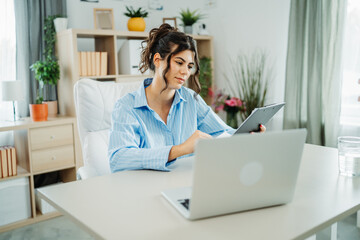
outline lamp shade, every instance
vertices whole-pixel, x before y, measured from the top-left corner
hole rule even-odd
[[[23,96],[23,89],[20,81],[1,81],[2,96],[2,100],[5,101],[13,101],[22,100]]]

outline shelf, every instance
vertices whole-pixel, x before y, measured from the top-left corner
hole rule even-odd
[[[25,177],[29,177],[31,175],[30,172],[29,172],[20,166],[17,166],[17,175],[15,176],[8,177],[4,178],[0,178],[0,182],[3,181],[11,180],[13,179]]]
[[[80,76],[80,79],[86,78],[95,79],[114,79],[118,76],[114,75],[108,75],[104,76]]]
[[[36,209],[36,215],[35,219],[38,221],[41,221],[49,219],[55,217],[63,215],[60,212],[56,211],[44,214],[41,213],[39,209]]]
[[[77,35],[78,38],[91,38],[104,37],[108,37],[115,36],[116,38],[129,39],[143,39],[147,38],[149,34],[148,32],[128,31],[109,30],[93,29],[68,29],[66,30],[61,32],[57,34],[57,37],[62,37],[68,35]],[[212,40],[213,36],[203,35],[195,35],[191,34],[190,36],[191,36],[196,40]]]
[[[59,115],[58,117],[52,118],[48,118],[48,120],[47,121],[37,122],[32,121],[30,118],[24,118],[20,120],[13,122],[3,121],[5,122],[0,122],[0,131],[12,131],[16,130],[27,129],[33,127],[40,127],[56,125],[60,123],[60,122],[64,124],[73,122],[75,118],[70,117],[66,117]]]
[[[74,168],[76,167],[75,164],[72,164],[70,165],[57,168],[47,169],[43,171],[35,171],[34,170],[33,175],[38,175],[50,172],[52,172],[64,170]]]

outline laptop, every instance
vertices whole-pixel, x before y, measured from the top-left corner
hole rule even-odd
[[[186,219],[193,220],[261,208],[289,203],[293,198],[301,159],[306,136],[306,129],[296,129],[276,132],[269,132],[261,134],[236,134],[229,138],[203,139],[199,140],[195,148],[195,159],[193,169],[193,180],[192,187],[164,190],[162,194]]]

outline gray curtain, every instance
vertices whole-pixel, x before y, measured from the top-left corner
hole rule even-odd
[[[66,16],[66,0],[16,0],[14,3],[16,30],[16,47],[17,45],[16,62],[17,80],[22,81],[25,89],[25,101],[18,104],[18,112],[21,117],[29,116],[29,109],[28,105],[35,102],[36,96],[37,82],[34,77],[34,75],[29,68],[34,63],[39,60],[43,60],[44,38],[44,30],[43,32],[44,21],[48,16],[60,14]]]
[[[299,128],[307,128],[308,132],[307,141],[308,143],[335,147],[339,129],[342,72],[341,65],[342,47],[347,0],[292,0],[291,4],[290,15],[286,76],[285,97],[286,107],[284,111],[284,129]]]

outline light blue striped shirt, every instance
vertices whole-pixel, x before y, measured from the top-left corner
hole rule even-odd
[[[178,145],[186,141],[197,129],[213,136],[217,136],[225,131],[232,134],[235,130],[226,125],[212,110],[199,95],[195,99],[193,90],[183,87],[176,91],[174,99],[168,115],[166,124],[155,111],[151,109],[147,103],[145,92],[145,88],[151,84],[152,78],[144,79],[144,84],[136,91],[128,94],[118,100],[115,105],[112,114],[112,124],[110,132],[109,150],[108,150],[111,172],[126,170],[143,169],[151,169],[165,171],[170,171],[167,167],[176,161],[167,162],[170,150],[174,145]]]

